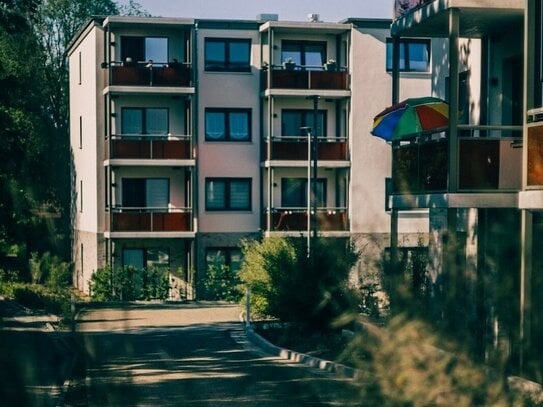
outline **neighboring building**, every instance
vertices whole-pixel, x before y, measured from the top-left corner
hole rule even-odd
[[[241,261],[241,239],[274,236],[308,237],[308,179],[314,175],[308,157],[309,140],[318,139],[316,178],[316,219],[319,236],[354,240],[363,254],[355,279],[377,272],[390,242],[390,215],[387,206],[391,151],[385,142],[370,135],[374,114],[391,104],[390,20],[351,19],[340,23],[279,21],[276,15],[265,15],[255,21],[117,17],[97,18],[90,21],[74,39],[69,50],[71,134],[73,160],[74,284],[87,293],[92,272],[106,265],[159,266],[169,270],[182,298],[198,297],[208,262],[219,260],[236,269]],[[428,240],[428,210],[399,213],[399,246],[424,247]],[[404,74],[402,96],[424,96],[431,92],[429,40],[423,40],[423,51],[417,58],[418,68]]]
[[[432,94],[450,102],[448,131],[435,134],[421,134],[409,140],[392,143],[393,168],[392,219],[392,243],[396,241],[396,211],[429,209],[429,252],[431,260],[427,272],[427,287],[436,320],[448,319],[456,333],[464,332],[466,342],[478,349],[480,355],[489,358],[497,350],[503,351],[509,359],[510,368],[522,370],[522,347],[523,333],[520,326],[522,297],[520,287],[527,282],[521,280],[521,212],[519,208],[519,193],[523,188],[523,156],[530,155],[530,141],[523,137],[523,100],[524,0],[487,2],[467,0],[417,2],[416,8],[404,11],[391,25],[397,66],[394,71],[393,96],[397,101],[404,84],[399,74],[407,44],[418,42],[420,38],[433,38]],[[539,68],[532,71],[532,80],[540,72]]]

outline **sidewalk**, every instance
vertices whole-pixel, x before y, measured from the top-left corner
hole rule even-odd
[[[56,316],[42,312],[44,311],[31,310],[22,306],[14,301],[0,296],[0,329],[6,331],[43,331],[45,332],[54,331],[53,326],[59,323],[59,318]]]

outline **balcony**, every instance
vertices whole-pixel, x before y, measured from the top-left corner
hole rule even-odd
[[[458,178],[459,192],[507,192],[520,190],[522,177],[521,165],[522,161],[522,146],[520,137],[499,137],[493,136],[493,132],[522,131],[516,126],[461,126],[464,130],[458,140],[459,146]],[[419,194],[447,192],[448,188],[448,156],[449,152],[448,139],[445,135],[435,137],[421,138],[393,146],[393,193],[398,194]]]
[[[302,232],[308,230],[307,208],[272,208],[272,220],[271,231],[298,231]],[[317,208],[317,230],[320,232],[332,232],[349,231],[347,208]]]
[[[149,159],[153,160],[170,159],[180,160],[192,158],[191,136],[162,136],[128,135],[113,136],[110,140],[109,151],[110,159]]]
[[[187,208],[168,209],[162,208],[121,208],[117,207],[112,210],[111,227],[111,232],[177,232],[192,231],[192,216],[191,209]]]
[[[271,143],[271,155],[270,160],[308,160],[308,148],[307,137],[286,137],[273,138]],[[336,138],[318,137],[318,160],[348,160],[347,143],[347,138]]]
[[[187,87],[191,86],[191,69],[188,65],[179,63],[165,64],[150,64],[146,62],[129,64],[118,62],[112,62],[110,69],[110,85],[133,86],[150,86]]]
[[[305,67],[298,67],[292,70],[279,67],[271,67],[271,69],[262,71],[262,89],[268,89],[268,77],[271,71],[271,77],[270,88],[314,90],[349,90],[349,85],[348,74],[345,70],[334,71],[306,69],[301,69]]]

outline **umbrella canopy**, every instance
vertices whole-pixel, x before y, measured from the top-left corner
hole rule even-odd
[[[433,97],[424,97],[420,98],[413,98],[407,99],[386,109],[375,116],[371,133],[375,136],[382,138],[389,141],[406,139],[421,133],[431,131],[436,131],[444,129],[448,126],[448,117],[449,108],[448,104],[441,99]]]

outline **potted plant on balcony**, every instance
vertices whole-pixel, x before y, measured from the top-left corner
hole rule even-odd
[[[293,58],[289,57],[283,61],[283,66],[285,70],[291,71],[295,69],[296,64]]]
[[[325,70],[330,71],[336,71],[337,69],[337,61],[331,58],[327,60],[327,61],[324,65]]]

